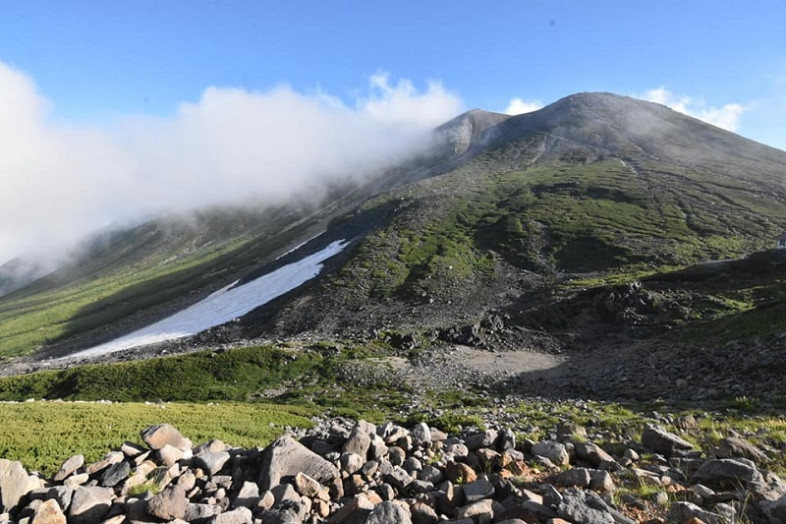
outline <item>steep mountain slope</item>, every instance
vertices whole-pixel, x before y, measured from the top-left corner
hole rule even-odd
[[[752,142],[657,105],[607,94],[583,94],[569,97],[535,113],[505,119],[477,134],[471,144],[463,148],[460,165],[438,176],[392,191],[364,204],[365,210],[395,202],[396,212],[389,222],[360,242],[343,265],[321,282],[303,289],[295,302],[278,303],[245,320],[248,335],[264,334],[274,326],[283,335],[311,329],[328,333],[371,328],[440,328],[478,318],[524,294],[553,285],[575,274],[631,273],[735,257],[770,247],[775,236],[786,226],[786,153]]]
[[[560,348],[559,329],[542,322],[532,308],[560,308],[565,301],[580,300],[568,281],[580,279],[586,287],[608,284],[609,279],[633,280],[671,267],[738,257],[767,248],[786,225],[786,153],[750,141],[655,104],[603,93],[572,95],[534,113],[512,117],[473,110],[438,128],[431,151],[371,180],[337,186],[321,202],[256,211],[220,211],[200,216],[192,228],[180,223],[151,222],[95,245],[78,263],[0,299],[0,350],[4,355],[26,353],[42,345],[41,354],[62,354],[126,333],[178,309],[235,280],[247,281],[317,251],[338,238],[352,243],[328,263],[323,276],[263,306],[240,320],[201,336],[197,344],[248,338],[312,334],[320,337],[373,336],[381,330],[409,330],[448,340],[477,342],[476,326],[506,324],[503,334],[485,342],[502,346]],[[275,257],[325,230],[324,234],[277,261]]]

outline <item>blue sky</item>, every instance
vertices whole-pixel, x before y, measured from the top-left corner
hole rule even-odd
[[[471,107],[510,113],[529,111],[578,91],[608,91],[656,101],[764,143],[786,150],[786,3],[779,1],[465,1],[302,1],[198,0],[60,1],[4,1],[0,16],[0,262],[42,246],[52,252],[107,224],[138,220],[141,216],[237,201],[252,195],[261,201],[279,202],[306,188],[313,194],[335,177],[367,176],[420,146],[426,131]]]
[[[102,122],[131,113],[171,115],[182,101],[195,101],[208,86],[229,86],[265,91],[284,82],[303,94],[319,89],[348,102],[366,89],[368,77],[382,70],[422,87],[427,80],[436,80],[461,99],[464,107],[504,111],[512,98],[548,103],[578,91],[609,91],[640,96],[661,87],[677,99],[689,98],[695,109],[737,104],[743,107],[736,129],[742,134],[786,149],[782,128],[786,111],[786,4],[778,1],[623,1],[575,2],[495,1],[412,2],[342,1],[275,2],[261,1],[147,0],[108,2],[80,1],[5,2],[0,20],[0,60],[32,76],[40,92],[53,103],[55,117],[80,122]]]

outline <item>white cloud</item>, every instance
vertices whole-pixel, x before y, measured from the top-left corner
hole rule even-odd
[[[737,131],[741,115],[750,108],[737,103],[726,104],[721,107],[708,106],[702,99],[697,99],[687,96],[679,96],[662,87],[648,91],[639,98],[668,106],[674,110],[701,120],[721,128],[731,131]]]
[[[374,75],[367,91],[352,107],[325,92],[305,96],[284,85],[264,92],[215,87],[207,88],[198,101],[181,104],[173,118],[130,117],[111,129],[55,124],[49,116],[50,102],[38,93],[31,77],[0,62],[0,262],[31,250],[60,251],[93,230],[112,221],[124,221],[154,213],[192,209],[196,207],[253,198],[277,203],[295,194],[318,194],[325,183],[338,178],[367,176],[422,146],[425,133],[462,111],[462,102],[437,83],[430,83],[420,91],[408,80],[392,81],[389,75]]]
[[[504,112],[505,114],[514,115],[522,114],[532,112],[540,109],[545,106],[541,101],[537,100],[531,101],[526,101],[521,98],[512,98]]]
[[[445,114],[456,116],[462,109],[462,103],[457,96],[448,92],[439,82],[431,81],[427,82],[427,90],[423,93],[419,93],[410,80],[400,78],[394,85],[391,81],[391,74],[381,71],[370,78],[371,92],[369,96],[359,100],[358,107],[361,111],[384,123],[406,127],[427,125],[431,127],[438,126],[446,121]]]

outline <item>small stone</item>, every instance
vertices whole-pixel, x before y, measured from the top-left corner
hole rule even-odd
[[[361,524],[372,511],[375,508],[365,495],[360,494],[356,496],[345,504],[335,513],[329,518],[327,522],[333,524]]]
[[[309,497],[316,497],[322,487],[320,483],[314,479],[300,472],[298,472],[295,477],[295,488],[301,495]]]
[[[477,478],[477,474],[471,467],[466,464],[462,463],[449,462],[446,467],[446,474],[449,480],[454,483],[463,484],[474,482]]]

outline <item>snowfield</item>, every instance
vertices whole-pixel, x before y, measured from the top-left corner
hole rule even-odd
[[[235,282],[213,293],[201,301],[173,315],[146,327],[114,340],[70,355],[63,358],[86,357],[95,356],[151,344],[187,337],[242,316],[256,308],[296,288],[319,274],[323,266],[322,262],[342,251],[347,244],[345,239],[331,243],[323,250],[280,268],[241,286],[235,287]]]

